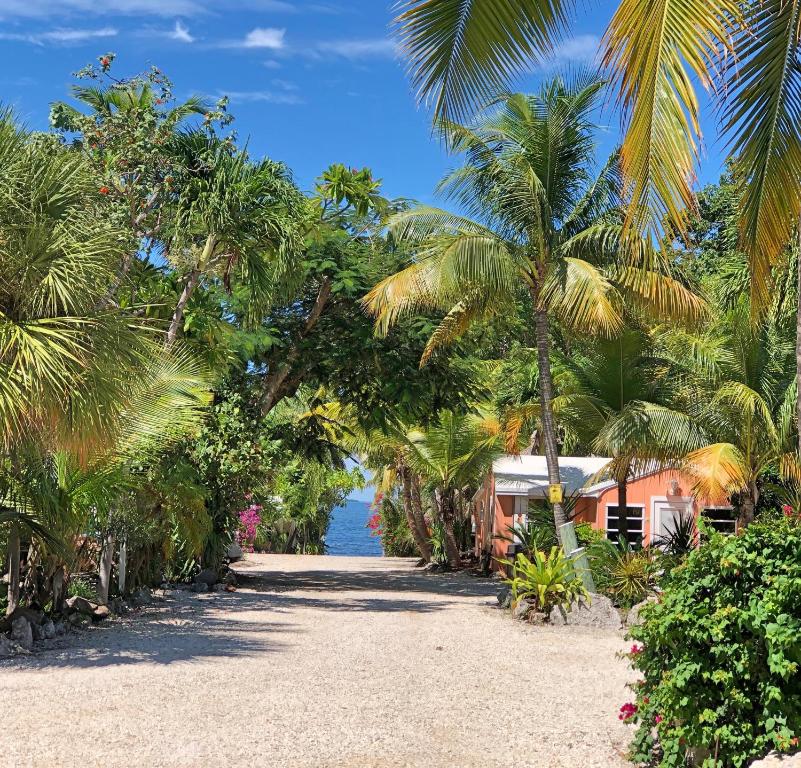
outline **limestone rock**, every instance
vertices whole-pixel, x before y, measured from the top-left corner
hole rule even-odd
[[[512,595],[510,586],[502,586],[497,595],[497,599],[500,607],[505,609],[511,607]]]
[[[235,542],[228,546],[227,552],[227,556],[230,561],[235,562],[242,559],[244,554],[242,548]]]
[[[194,578],[194,583],[203,583],[210,588],[218,581],[217,573],[213,569],[207,568],[200,571]]]
[[[0,658],[8,658],[18,654],[18,645],[4,635],[0,635]]]
[[[108,618],[111,614],[110,608],[106,605],[98,605],[91,615],[92,621],[101,621]]]
[[[559,606],[552,608],[549,618],[550,623],[557,625],[585,626],[599,628],[620,629],[622,625],[620,614],[609,598],[598,594],[592,594],[589,604],[583,600],[576,601],[570,606],[570,610],[563,612]]]
[[[524,599],[519,599],[514,607],[513,612],[514,618],[521,619],[525,619],[528,617],[529,613],[535,610],[536,606],[534,602]]]
[[[209,585],[202,581],[193,583],[190,587],[191,591],[198,593],[205,592],[209,591]]]
[[[54,622],[50,619],[46,619],[42,627],[42,632],[45,639],[49,640],[55,638],[57,634],[56,626]]]
[[[238,586],[238,582],[236,574],[232,571],[228,571],[223,580],[224,585]]]
[[[74,596],[67,599],[66,603],[68,610],[88,616],[91,616],[98,607],[98,604],[80,596]]]
[[[33,646],[33,634],[31,624],[24,616],[20,616],[12,621],[11,639],[25,650],[30,651]]]
[[[655,602],[657,598],[650,597],[645,600],[633,606],[629,611],[626,618],[626,626],[634,626],[640,623],[640,611],[646,606]]]
[[[130,604],[134,607],[139,607],[150,604],[152,601],[152,596],[150,590],[145,587],[142,587],[134,592],[129,599]]]
[[[776,752],[771,752],[766,757],[751,764],[751,768],[801,768],[801,752],[797,752],[793,754],[780,754]]]
[[[58,636],[64,636],[67,632],[67,625],[62,621],[54,621],[55,635]]]
[[[41,641],[45,639],[44,631],[41,625],[34,623],[30,624],[33,640],[34,642]]]

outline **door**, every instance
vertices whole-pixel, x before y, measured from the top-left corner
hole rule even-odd
[[[682,521],[692,516],[692,499],[658,499],[653,501],[653,514],[651,532],[651,541],[659,541],[674,534],[679,528]]]

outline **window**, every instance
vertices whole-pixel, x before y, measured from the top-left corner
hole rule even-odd
[[[643,537],[643,528],[644,506],[627,506],[627,515],[628,541],[632,544],[641,544]],[[618,505],[608,505],[606,509],[606,535],[609,540],[617,542],[620,536],[619,527]]]
[[[707,507],[702,510],[702,516],[705,522],[718,532],[733,534],[736,532],[736,520],[737,516],[735,510],[731,507]]]

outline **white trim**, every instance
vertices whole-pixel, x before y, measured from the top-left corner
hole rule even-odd
[[[643,539],[645,535],[645,519],[646,509],[645,504],[637,503],[626,503],[627,510],[636,508],[641,510],[641,514],[640,519],[642,523],[640,533]],[[619,508],[619,505],[616,501],[615,503],[607,502],[604,511],[604,532],[608,539],[609,524],[608,526],[609,508],[612,506]]]
[[[651,507],[650,532],[649,541],[653,542],[655,538],[655,532],[657,527],[656,512],[656,503],[661,502],[668,503],[672,501],[678,501],[685,502],[688,506],[687,511],[694,516],[695,514],[694,508],[695,498],[691,496],[672,496],[670,497],[666,496],[655,496],[651,497]]]

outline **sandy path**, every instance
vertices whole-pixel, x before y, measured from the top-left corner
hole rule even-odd
[[[625,698],[626,665],[614,656],[624,646],[619,634],[521,626],[492,606],[496,584],[481,579],[420,574],[408,561],[372,558],[253,556],[240,566],[245,586],[233,594],[179,594],[136,618],[76,635],[71,647],[0,665],[0,765],[18,768],[119,767],[291,766],[297,768],[364,767],[484,768],[489,765],[590,767],[627,765],[621,756],[630,732],[615,717]]]

